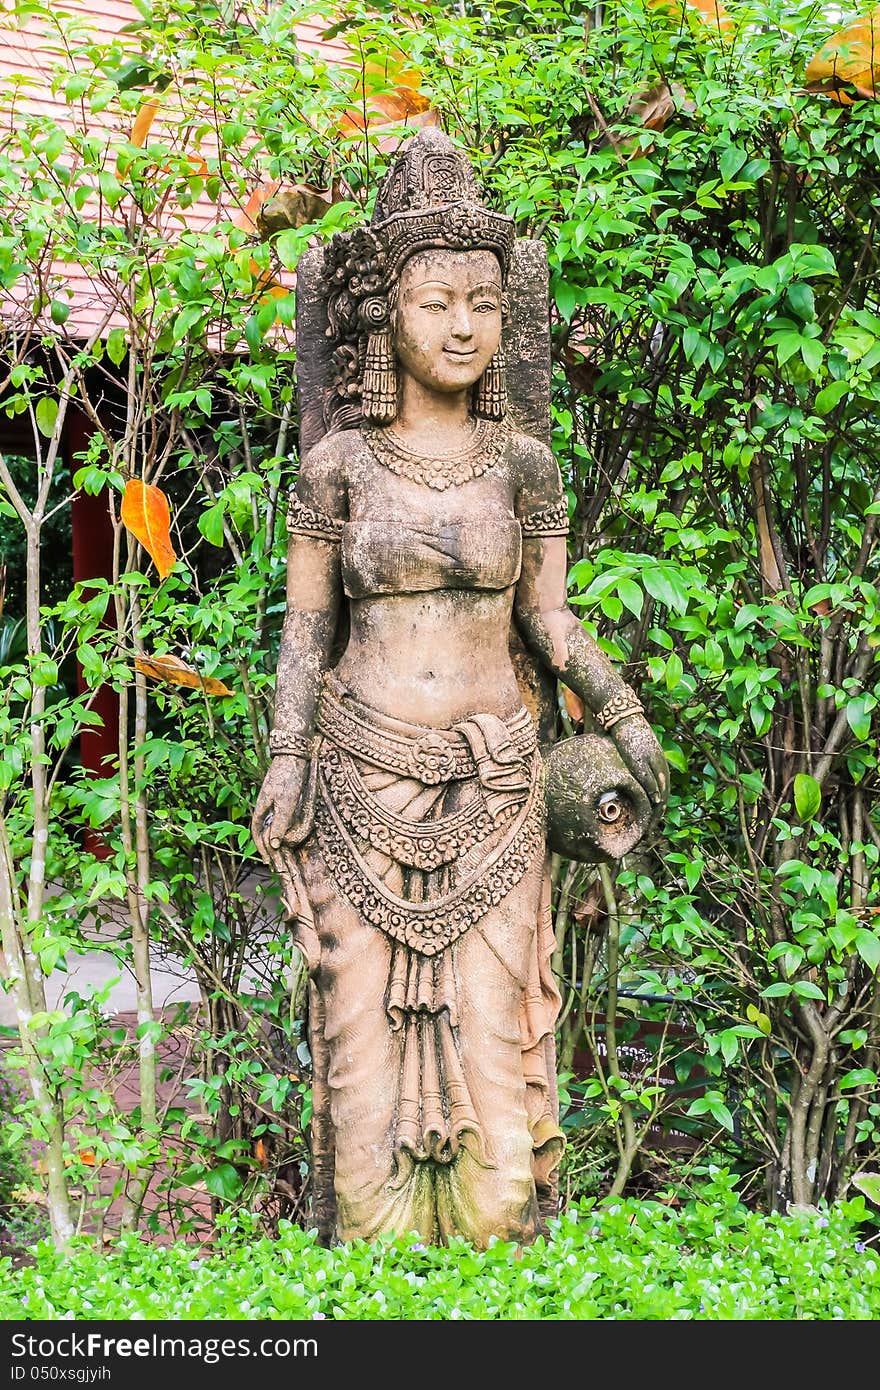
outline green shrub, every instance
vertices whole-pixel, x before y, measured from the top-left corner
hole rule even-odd
[[[277,1242],[261,1236],[254,1220],[223,1223],[215,1247],[201,1256],[182,1242],[161,1250],[131,1235],[109,1253],[80,1242],[65,1260],[46,1241],[35,1250],[36,1264],[14,1273],[0,1261],[0,1316],[4,1318],[279,1320],[283,1319],[416,1320],[606,1319],[675,1320],[873,1319],[880,1315],[880,1257],[866,1230],[862,1199],[828,1208],[761,1217],[742,1205],[722,1172],[699,1199],[676,1210],[660,1202],[624,1200],[598,1207],[586,1201],[553,1224],[551,1237],[521,1251],[512,1243],[498,1242],[483,1253],[458,1240],[446,1248],[428,1247],[411,1237],[373,1244],[360,1242],[330,1250],[315,1246],[314,1234],[285,1222]]]
[[[22,1143],[9,1128],[16,1103],[15,1091],[8,1077],[0,1068],[0,1214],[4,1213],[14,1200],[13,1193],[25,1181],[28,1171],[28,1166]]]
[[[42,1208],[27,1200],[24,1193],[32,1187],[34,1181],[22,1124],[14,1118],[19,1109],[21,1100],[17,1083],[6,1071],[2,1052],[0,1052],[0,1251],[11,1250],[17,1254],[21,1248],[37,1241],[45,1234],[47,1225]]]

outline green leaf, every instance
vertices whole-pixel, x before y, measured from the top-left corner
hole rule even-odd
[[[173,325],[172,336],[175,343],[181,342],[204,315],[204,306],[200,304],[189,304],[184,306],[178,314]]]
[[[858,954],[872,972],[876,972],[880,967],[880,938],[870,929],[863,927],[855,932],[854,943]]]
[[[710,1112],[713,1118],[724,1128],[732,1133],[734,1129],[734,1124],[732,1115],[728,1107],[718,1098],[712,1097],[710,1104]]]
[[[754,1004],[748,1004],[746,1011],[746,1017],[766,1036],[770,1034],[771,1028],[771,1022],[769,1016],[761,1011]]]
[[[624,578],[617,585],[617,593],[623,604],[636,617],[640,616],[644,598],[641,587],[632,579]]]
[[[126,354],[126,342],[124,330],[120,327],[113,328],[107,338],[106,347],[107,353],[114,365],[120,365]]]
[[[205,1184],[208,1191],[216,1197],[227,1200],[233,1200],[241,1192],[243,1184],[242,1179],[236,1169],[229,1163],[222,1163],[205,1174]]]
[[[33,681],[35,686],[46,687],[52,686],[58,682],[59,672],[57,662],[41,652],[33,661],[32,670]]]
[[[246,322],[244,326],[244,333],[246,341],[253,354],[257,354],[261,348],[263,336],[258,319],[256,315],[252,315]]]
[[[61,943],[56,942],[50,942],[39,950],[39,956],[41,968],[44,975],[50,975],[55,968],[61,956]]]
[[[818,373],[824,359],[825,351],[824,346],[819,339],[803,337],[800,342],[800,349],[802,358],[809,371],[814,375]]]
[[[728,1066],[733,1064],[736,1060],[739,1053],[739,1049],[740,1045],[738,1036],[731,1030],[726,1030],[721,1033],[719,1038],[723,1060]]]
[[[724,668],[724,658],[723,651],[719,642],[713,638],[708,638],[704,647],[704,659],[706,667],[712,672],[717,674],[722,672]]]
[[[796,282],[789,285],[786,292],[786,297],[791,307],[798,316],[805,321],[812,320],[815,316],[815,303],[813,289],[805,283]]]
[[[686,357],[697,367],[701,366],[706,360],[709,354],[710,342],[704,338],[698,329],[689,326],[683,333],[682,343]]]
[[[796,996],[800,998],[812,999],[824,1001],[826,997],[825,993],[813,982],[801,980],[794,983],[793,990]]]
[[[683,672],[683,665],[681,659],[673,652],[666,660],[665,682],[668,691],[672,692],[677,688],[682,678]]]
[[[796,774],[794,781],[794,789],[795,805],[799,818],[805,822],[813,819],[821,804],[822,794],[820,784],[809,774]]]
[[[844,380],[837,380],[830,383],[817,394],[814,405],[816,412],[820,415],[825,416],[833,410],[850,389],[849,383]]]
[[[876,1086],[878,1079],[876,1071],[866,1068],[858,1068],[848,1072],[839,1080],[839,1090],[852,1089],[862,1085]]]
[[[855,1188],[873,1204],[880,1206],[880,1173],[860,1173],[851,1178],[851,1185]]]
[[[776,348],[777,360],[780,366],[784,365],[790,358],[800,351],[802,342],[801,334],[789,331],[772,335]]]
[[[853,733],[858,740],[863,742],[868,739],[871,729],[871,715],[867,708],[868,700],[867,696],[863,694],[855,697],[848,701],[846,708],[846,718]]]
[[[274,248],[282,265],[289,270],[294,270],[308,242],[309,232],[302,228],[287,228],[276,237],[274,243]]]
[[[199,531],[211,545],[222,547],[224,540],[224,531],[223,527],[224,507],[222,499],[209,507],[199,516],[197,523]]]
[[[686,1113],[690,1116],[696,1116],[709,1113],[715,1121],[728,1131],[732,1132],[734,1127],[731,1113],[718,1094],[710,1091],[704,1096],[698,1098],[692,1102]]]
[[[659,565],[645,566],[641,577],[646,589],[657,601],[678,612],[683,613],[688,609],[688,591],[685,581],[677,570],[669,566]]]
[[[124,191],[115,176],[110,170],[103,169],[98,171],[98,186],[103,197],[111,208],[115,208],[121,199]],[[100,109],[91,104],[93,110]]]
[[[578,300],[578,291],[577,287],[563,280],[555,282],[554,294],[558,310],[561,316],[566,322],[570,322]]]
[[[729,145],[722,152],[719,162],[719,169],[722,179],[728,183],[743,166],[747,157],[746,151],[735,145]]]
[[[69,101],[77,100],[88,90],[91,81],[91,77],[83,74],[74,74],[66,80],[64,87],[64,92],[65,98]]]
[[[780,981],[769,986],[761,991],[760,997],[765,998],[770,998],[787,997],[792,993],[793,987],[790,983]]]
[[[35,412],[37,426],[41,434],[48,438],[52,437],[55,427],[59,407],[57,399],[53,397],[45,396],[38,401]]]
[[[734,629],[737,631],[744,627],[752,625],[760,612],[760,606],[753,604],[744,604],[737,610],[734,622]]]

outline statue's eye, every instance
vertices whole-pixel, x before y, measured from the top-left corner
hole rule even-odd
[[[433,312],[436,311],[444,311],[447,307],[445,303],[440,301],[430,301],[422,304],[422,308]]]
[[[497,310],[499,306],[492,302],[486,302],[478,303],[474,306],[475,312],[482,313],[490,313]]]

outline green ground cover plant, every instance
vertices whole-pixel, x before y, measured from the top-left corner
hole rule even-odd
[[[426,1247],[413,1238],[327,1249],[316,1246],[313,1234],[285,1222],[276,1241],[262,1236],[253,1221],[223,1222],[214,1247],[198,1251],[184,1243],[161,1249],[132,1234],[109,1252],[78,1244],[63,1259],[47,1240],[35,1251],[35,1263],[15,1272],[1,1265],[0,1318],[49,1319],[370,1319],[552,1319],[726,1320],[875,1319],[880,1313],[880,1254],[866,1229],[862,1198],[829,1209],[768,1218],[745,1208],[721,1173],[703,1195],[675,1210],[660,1202],[626,1199],[599,1207],[583,1202],[554,1224],[551,1237],[523,1250],[500,1241],[482,1253],[456,1240],[447,1248]]]
[[[66,120],[27,113],[12,85],[0,97],[10,134],[0,149],[0,280],[18,307],[0,343],[0,405],[13,441],[0,449],[0,551],[8,569],[0,643],[0,927],[27,1093],[6,1121],[7,1153],[40,1144],[47,1211],[58,1246],[102,1217],[99,1175],[115,1167],[126,1230],[145,1229],[144,1194],[161,1189],[155,1234],[188,1230],[187,1192],[202,1184],[217,1214],[254,1210],[268,1231],[308,1218],[309,1058],[276,888],[255,857],[247,820],[265,765],[284,586],[284,494],[297,476],[292,270],[303,247],[365,217],[398,126],[354,119],[379,103],[434,114],[468,150],[493,202],[549,248],[552,299],[554,443],[570,494],[572,602],[645,698],[674,770],[663,834],[616,870],[554,864],[567,1198],[658,1192],[707,1159],[731,1169],[747,1206],[778,1215],[847,1198],[880,1158],[880,821],[877,810],[880,311],[876,238],[880,109],[870,84],[808,82],[811,59],[866,6],[844,6],[833,23],[813,0],[735,3],[719,26],[694,5],[515,3],[341,3],[338,30],[356,60],[346,69],[298,51],[293,24],[326,8],[285,0],[263,6],[142,0],[126,40],[102,41],[39,0],[5,7],[6,20],[45,24],[55,37]],[[157,1103],[156,1044],[167,1027],[152,1007],[149,964],[160,953],[194,973],[202,1001],[191,1031],[194,1114]],[[100,995],[72,993],[49,1011],[44,982],[75,953],[97,950],[99,928],[138,980],[138,1036],[123,1037]],[[74,587],[55,555],[68,539],[74,493],[105,498],[116,542],[112,576]],[[129,484],[165,492],[175,559],[158,570],[120,516]],[[82,770],[79,742],[102,684],[120,697],[115,753],[101,778]],[[62,264],[80,262],[105,292],[114,317],[88,338],[76,333]],[[137,1062],[140,1105],[123,1114],[92,1070]],[[286,201],[244,218],[266,179],[287,189]],[[216,206],[215,223],[195,231],[180,214],[199,197]],[[121,117],[117,135],[96,137],[94,120],[110,108]],[[82,425],[75,458],[64,451],[71,411]],[[188,668],[189,685],[158,668],[168,658]]]

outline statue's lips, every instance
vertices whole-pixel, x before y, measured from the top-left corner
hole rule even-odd
[[[473,350],[461,351],[449,349],[443,349],[444,355],[455,359],[464,360],[468,360],[476,355],[476,349]]]

